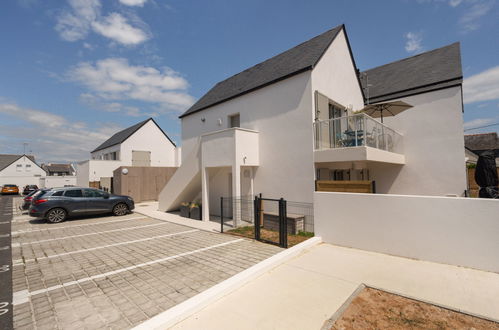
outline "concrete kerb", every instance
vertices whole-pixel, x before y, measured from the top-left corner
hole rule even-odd
[[[135,208],[134,212],[151,218],[159,221],[166,222],[167,222],[180,225],[205,231],[213,233],[220,233],[220,231],[218,230],[214,230],[211,226],[207,226],[203,221],[187,219],[187,221],[180,221],[169,219],[163,219],[152,214],[148,212],[140,211],[136,209]],[[194,223],[193,223],[189,221],[194,221]],[[217,226],[220,227],[219,223]]]
[[[321,237],[314,237],[279,253],[247,269],[187,300],[157,315],[133,328],[135,330],[163,329],[171,327],[180,322],[214,302],[236,290],[257,277],[274,268],[299,254],[303,251],[322,242]]]

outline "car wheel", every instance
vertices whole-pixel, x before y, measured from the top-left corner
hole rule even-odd
[[[116,205],[115,205],[113,209],[113,214],[117,216],[122,216],[127,214],[128,212],[128,206],[124,203],[120,203]]]
[[[58,223],[62,222],[66,219],[67,213],[64,209],[60,208],[54,208],[49,211],[46,216],[47,221],[51,223]]]

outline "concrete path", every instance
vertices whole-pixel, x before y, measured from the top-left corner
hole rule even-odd
[[[335,246],[328,244],[321,244],[311,248],[299,256],[277,267],[174,326],[174,329],[320,329],[323,324],[343,303],[361,283],[386,290],[493,319],[499,319],[499,274],[440,264],[397,257]]]
[[[182,217],[175,213],[170,213],[158,211],[158,202],[154,201],[144,202],[136,204],[135,212],[160,220],[168,221],[174,223],[199,229],[207,231],[216,232],[220,232],[220,223],[213,221],[208,222],[186,218]]]

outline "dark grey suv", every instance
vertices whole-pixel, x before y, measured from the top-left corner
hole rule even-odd
[[[123,196],[113,195],[98,189],[89,188],[68,187],[64,188],[55,188],[48,190],[43,190],[33,198],[29,211],[29,215],[34,217],[43,218],[52,223],[56,223],[64,221],[69,216],[73,216],[91,214],[112,213],[118,216],[124,215],[134,209],[134,202],[132,198],[128,196]]]

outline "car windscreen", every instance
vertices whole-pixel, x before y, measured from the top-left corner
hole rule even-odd
[[[2,187],[13,188],[18,186],[11,184],[7,184]]]

